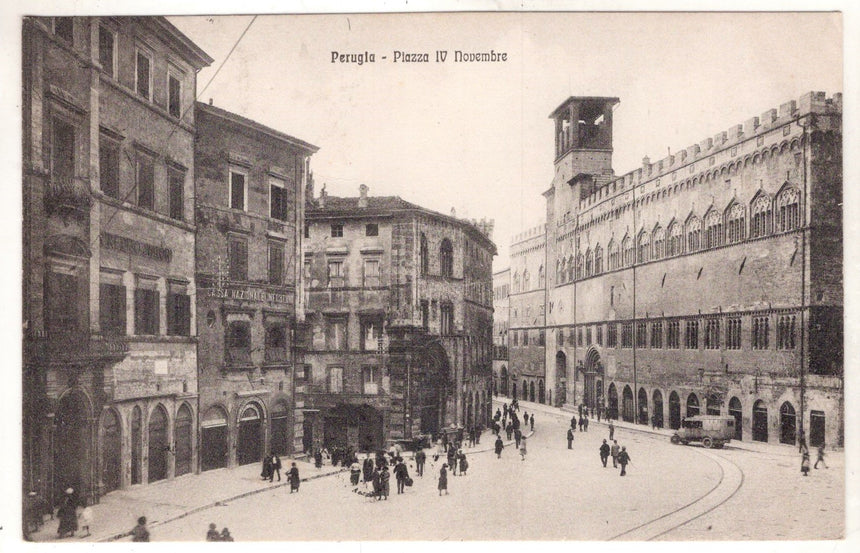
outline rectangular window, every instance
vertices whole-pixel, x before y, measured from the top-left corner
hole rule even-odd
[[[757,317],[753,318],[752,339],[752,349],[757,350],[764,350],[768,349],[769,343],[769,317]]]
[[[172,290],[168,293],[167,300],[167,334],[173,336],[190,336],[190,318],[191,314],[190,307],[190,297],[187,293],[180,291]]]
[[[379,349],[379,342],[382,337],[382,321],[381,317],[362,318],[361,325],[360,347],[362,351],[375,351]]]
[[[651,327],[651,349],[662,349],[663,345],[663,322],[652,322]]]
[[[252,362],[251,357],[251,338],[250,323],[247,321],[242,320],[229,322],[226,332],[225,343],[226,347],[225,354],[225,361],[227,365],[243,367],[250,366]]]
[[[151,99],[151,59],[147,54],[140,50],[137,50],[136,57],[136,83],[135,88],[138,94],[147,99]]]
[[[248,266],[248,251],[247,240],[240,238],[231,238],[229,241],[228,249],[229,279],[235,281],[248,281],[248,276],[247,270]]]
[[[523,346],[528,346],[529,344],[529,331],[527,330],[523,330],[522,333],[522,340],[521,342]]]
[[[730,318],[727,320],[726,337],[726,349],[738,350],[741,349],[741,318]]]
[[[545,346],[545,332],[542,328],[538,333],[538,345],[541,346]]]
[[[777,345],[778,349],[795,349],[796,345],[796,315],[785,315],[778,318],[777,339]]]
[[[328,393],[343,393],[343,368],[339,367],[330,367],[328,370]]]
[[[607,327],[607,347],[611,348],[615,348],[618,344],[617,335],[617,325],[613,323],[609,323]]]
[[[429,328],[429,324],[430,306],[428,300],[421,300],[420,303],[422,322],[422,327],[425,329]]]
[[[337,224],[331,224],[331,237],[343,237],[343,224],[335,223]]]
[[[155,193],[154,170],[154,161],[152,157],[139,151],[137,154],[137,169],[136,173],[137,181],[137,205],[142,208],[150,210],[154,210]]]
[[[577,327],[576,331],[577,341],[577,346],[582,347],[583,345],[583,328],[581,327]]]
[[[685,327],[685,349],[699,349],[698,331],[699,327],[697,320],[687,320]]]
[[[271,322],[266,326],[265,343],[265,359],[267,363],[282,363],[289,360],[288,352],[289,350],[287,327],[285,323],[281,322]]]
[[[78,277],[72,272],[51,271],[47,276],[45,306],[45,325],[49,337],[65,336],[69,339],[75,339],[86,331],[88,308],[86,301],[79,301],[84,297],[86,281]]]
[[[667,324],[667,332],[666,347],[669,349],[679,349],[680,337],[680,321],[669,321]]]
[[[334,288],[345,287],[344,268],[344,264],[342,260],[332,261],[331,259],[328,263],[328,286]]]
[[[370,223],[366,225],[366,236],[378,236],[378,224],[372,223]]]
[[[453,334],[454,326],[454,309],[452,304],[448,303],[442,303],[440,307],[440,331],[442,335],[449,335]]]
[[[286,182],[281,179],[270,177],[269,180],[270,202],[270,217],[282,221],[289,221],[289,200],[287,191]]]
[[[185,173],[177,169],[169,168],[167,172],[168,173],[169,203],[169,216],[173,219],[180,221],[184,221],[184,195]]]
[[[181,78],[172,71],[168,71],[168,113],[175,118],[181,118]]]
[[[332,350],[342,351],[347,349],[347,319],[342,317],[335,318],[327,318],[326,323],[326,350]]]
[[[159,292],[155,289],[149,289],[137,288],[135,291],[135,335],[159,335]]]
[[[268,283],[274,285],[284,285],[285,247],[283,243],[271,241],[268,245]]]
[[[604,345],[603,340],[603,325],[601,324],[596,326],[596,339],[597,343],[600,347]]]
[[[230,208],[244,211],[246,204],[246,175],[236,171],[230,170]]]
[[[585,332],[585,345],[587,346],[592,344],[592,330],[590,326],[587,326]]]
[[[70,183],[75,174],[75,130],[74,126],[60,119],[54,119],[52,127],[51,162],[51,167],[52,179],[56,182],[66,182]]]
[[[101,283],[100,288],[99,313],[101,333],[106,336],[126,336],[126,288],[121,283],[121,278],[117,277],[114,283]]]
[[[114,33],[101,26],[99,28],[99,62],[104,72],[111,76],[115,76],[115,37]]]
[[[310,225],[307,223],[305,223],[304,226],[304,238],[310,238]]]
[[[362,393],[367,394],[374,395],[378,394],[379,388],[379,384],[381,380],[380,368],[376,366],[364,366],[362,369]]]
[[[99,143],[99,163],[100,185],[101,191],[106,195],[118,199],[120,198],[119,183],[120,149],[119,144],[101,135]]]
[[[628,323],[623,323],[622,326],[622,337],[621,335],[622,348],[633,348],[633,322]]]
[[[380,286],[380,261],[377,259],[366,259],[364,262],[364,287],[376,287]]]
[[[720,319],[712,318],[706,320],[705,339],[705,349],[720,349]]]
[[[54,17],[54,32],[56,36],[70,43],[73,43],[73,17]]]
[[[518,338],[519,334],[516,330],[511,332],[512,340],[512,346],[516,347],[520,344]]]
[[[644,322],[640,322],[636,324],[636,348],[647,348],[647,324]]]

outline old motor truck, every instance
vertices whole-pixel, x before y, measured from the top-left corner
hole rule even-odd
[[[686,445],[690,442],[700,441],[705,448],[721,448],[734,437],[736,419],[730,416],[708,415],[698,415],[682,419],[681,426],[671,438],[671,443],[676,444],[682,443]]]

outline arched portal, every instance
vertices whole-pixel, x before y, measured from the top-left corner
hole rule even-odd
[[[508,387],[508,372],[507,367],[503,365],[500,372],[500,391],[501,395],[508,396],[509,392]]]
[[[644,387],[639,389],[638,396],[638,401],[639,415],[638,420],[639,424],[647,425],[649,423],[648,418],[648,395]]]
[[[545,384],[543,379],[541,379],[538,383],[538,402],[542,404],[545,403]]]
[[[734,440],[742,440],[743,432],[743,427],[742,406],[740,400],[736,397],[732,397],[729,402],[728,411],[729,415],[734,417],[735,421],[734,436]]]
[[[237,451],[237,461],[239,465],[243,465],[257,462],[262,459],[264,443],[263,428],[263,412],[261,407],[255,403],[250,403],[244,407],[240,413],[238,421],[238,434],[236,447]]]
[[[289,439],[290,435],[289,428],[289,412],[288,407],[285,401],[281,400],[274,405],[271,415],[271,451],[279,455],[285,455],[290,451],[289,446]]]
[[[696,416],[700,414],[699,403],[698,397],[694,393],[690,393],[687,399],[686,406],[686,417]]]
[[[562,351],[556,353],[556,384],[555,382],[556,397],[558,406],[563,405],[566,401],[567,364],[566,354]]]
[[[524,401],[528,401],[528,382],[524,379],[522,382],[522,386],[521,391]]]
[[[661,391],[655,388],[652,395],[653,401],[653,425],[659,428],[663,428],[664,424],[663,415],[663,399]]]
[[[618,420],[618,396],[616,387],[614,383],[611,383],[608,388],[608,401],[607,418]]]
[[[228,419],[226,411],[219,406],[212,406],[204,413],[201,425],[201,470],[205,471],[213,469],[226,467],[228,463]]]
[[[669,406],[670,428],[676,430],[680,428],[681,418],[681,408],[679,395],[675,391],[671,391],[669,398]]]
[[[603,379],[603,368],[599,354],[596,349],[591,347],[586,355],[585,361],[582,367],[584,386],[583,392],[584,396],[584,402],[590,411],[595,411],[598,406],[602,401],[597,383]]]
[[[767,408],[762,400],[758,400],[754,403],[753,410],[752,433],[752,437],[753,441],[768,442],[768,417]]]
[[[622,419],[626,422],[634,422],[634,402],[633,393],[629,385],[625,385],[622,395]]]
[[[148,427],[148,482],[153,482],[166,479],[168,474],[168,455],[170,451],[168,439],[168,418],[164,407],[159,403],[150,415]]]
[[[142,412],[139,406],[135,406],[132,413],[131,426],[131,484],[140,484],[142,480]]]
[[[54,483],[55,497],[62,497],[62,492],[70,487],[77,491],[80,497],[86,497],[91,486],[90,474],[91,452],[91,412],[89,400],[82,392],[72,391],[61,398],[55,415],[54,454]]]
[[[794,407],[790,402],[786,401],[780,406],[780,443],[787,444],[794,444],[796,440],[796,413]]]
[[[120,488],[122,468],[121,463],[121,425],[117,413],[112,409],[107,409],[102,416],[101,431],[102,439],[101,462],[101,481],[102,493],[106,493]]]
[[[531,381],[529,387],[529,401],[534,402],[535,400],[535,385],[534,381]]]
[[[193,429],[192,431],[193,419],[192,412],[188,404],[183,403],[176,415],[176,419],[174,427],[175,441],[175,475],[178,476],[192,472],[192,451]]]
[[[412,397],[412,414],[419,417],[418,426],[422,434],[437,434],[446,424],[446,399],[453,386],[448,356],[441,344],[436,342],[428,345],[423,351],[425,370],[413,372],[411,381]]]

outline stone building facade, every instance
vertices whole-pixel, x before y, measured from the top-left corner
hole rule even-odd
[[[69,486],[83,502],[92,503],[110,490],[172,478],[197,470],[197,379],[194,254],[194,98],[197,72],[213,60],[166,20],[159,17],[26,17],[23,23],[23,263],[24,377],[23,485],[52,503]]]
[[[369,197],[368,188],[362,184],[359,197],[328,197],[324,189],[316,199],[310,187],[306,217],[304,271],[307,295],[306,312],[312,338],[303,379],[297,379],[297,400],[304,410],[304,450],[320,447],[349,446],[363,451],[383,447],[389,441],[439,433],[443,430],[486,423],[491,401],[492,373],[491,366],[492,336],[491,261],[496,249],[490,238],[492,223],[468,221],[436,213],[395,197]]]
[[[700,413],[728,414],[737,418],[736,439],[794,444],[804,433],[810,444],[842,445],[843,435],[842,135],[841,130],[842,96],[811,92],[654,163],[645,158],[641,167],[617,177],[612,170],[612,109],[618,98],[570,97],[549,116],[556,122],[556,173],[547,198],[546,378],[557,402],[580,404],[605,408],[609,415],[640,423],[677,428],[682,417]]]
[[[198,386],[201,417],[200,444],[200,470],[259,462],[269,451],[285,455],[301,449],[301,417],[295,414],[293,378],[296,366],[302,366],[302,340],[301,273],[296,260],[300,258],[303,222],[303,198],[310,156],[318,150],[315,146],[215,106],[197,103],[196,180],[196,246],[198,345]]]
[[[510,268],[493,273],[493,355],[492,359],[493,373],[493,395],[507,395],[511,378],[509,371],[509,350],[508,346],[510,315]]]

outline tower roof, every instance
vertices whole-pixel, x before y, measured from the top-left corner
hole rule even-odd
[[[607,103],[614,105],[621,101],[618,97],[587,96],[571,96],[557,107],[548,117],[552,119],[556,118],[563,109],[571,103],[574,102],[596,102]]]

